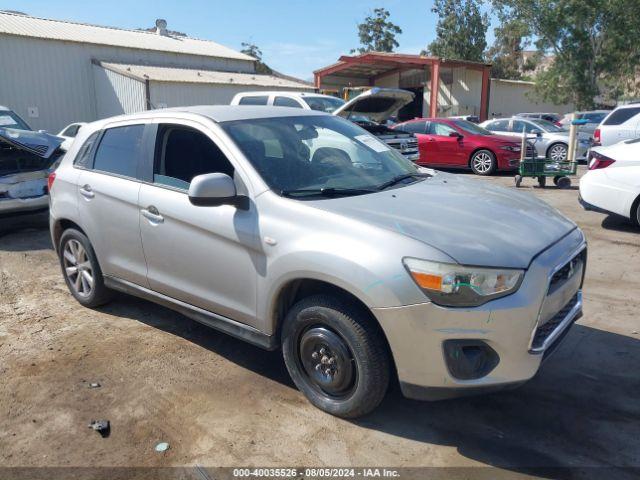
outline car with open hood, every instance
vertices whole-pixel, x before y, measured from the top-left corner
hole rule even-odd
[[[586,240],[576,224],[533,195],[417,166],[371,133],[339,116],[298,108],[211,106],[190,106],[115,117],[84,126],[50,181],[50,220],[52,241],[59,258],[62,275],[72,295],[86,308],[108,303],[114,290],[136,295],[164,305],[216,329],[267,349],[280,349],[293,382],[315,406],[337,416],[352,418],[371,412],[382,400],[392,379],[398,378],[404,396],[429,400],[512,387],[532,378],[581,313],[583,277],[586,265]]]
[[[61,147],[63,139],[46,133],[14,128],[0,127],[0,215],[35,212],[33,211],[44,210],[48,207],[48,187],[47,180],[50,173],[54,170],[64,153]]]
[[[377,137],[391,147],[399,151],[406,158],[411,161],[418,161],[420,157],[417,138],[412,134],[398,129],[391,129],[385,122],[400,109],[414,100],[414,93],[400,89],[373,87],[346,102],[336,97],[314,93],[281,91],[273,92],[262,92],[258,91],[237,93],[230,105],[255,105],[291,107],[324,112],[343,117],[357,124]]]

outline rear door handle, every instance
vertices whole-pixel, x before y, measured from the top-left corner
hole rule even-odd
[[[163,223],[165,218],[161,215],[160,215],[156,207],[152,206],[150,206],[145,209],[141,209],[141,212],[143,216],[149,220],[154,223]]]
[[[80,194],[84,196],[85,198],[90,199],[94,198],[95,194],[92,190],[90,185],[86,184],[80,189]]]

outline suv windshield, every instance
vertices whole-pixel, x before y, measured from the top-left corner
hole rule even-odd
[[[301,99],[313,110],[320,111],[328,113],[331,113],[346,103],[341,99],[334,97],[306,96]]]
[[[321,116],[282,117],[225,122],[221,124],[272,190],[282,195],[296,197],[339,195],[353,195],[373,192],[394,185],[415,182],[420,174],[416,166],[384,143],[353,123],[337,117]]]
[[[548,132],[562,132],[566,130],[550,122],[545,120],[539,119],[535,119],[537,120],[530,120],[531,122],[540,127],[545,131]]]
[[[18,115],[11,111],[0,110],[0,127],[24,130],[32,130]]]
[[[462,119],[455,119],[452,123],[457,127],[470,134],[477,135],[493,135],[492,132],[469,121]]]

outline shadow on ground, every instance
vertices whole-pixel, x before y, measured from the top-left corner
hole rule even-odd
[[[607,215],[603,220],[601,225],[605,229],[615,231],[623,232],[636,233],[640,234],[640,228],[639,228],[632,224],[630,220],[621,216],[615,215]]]
[[[0,216],[0,250],[9,251],[28,251],[44,249],[52,249],[50,237],[46,233],[49,228],[49,218],[48,211],[31,214],[26,214],[6,216]],[[15,234],[20,234],[26,236],[25,240],[20,242],[10,241],[9,237]],[[32,232],[34,235],[27,235]]]
[[[581,473],[578,477],[601,477],[633,478],[640,470],[620,470],[621,467],[640,467],[640,401],[640,377],[637,370],[640,365],[640,337],[620,335],[576,324],[563,344],[543,365],[537,376],[519,389],[496,394],[430,403],[404,399],[397,388],[392,388],[380,408],[366,418],[352,422],[357,426],[424,443],[453,446],[464,456],[491,466],[552,478],[576,478],[575,471],[553,469],[559,467],[597,467]],[[108,313],[136,320],[189,340],[241,366],[294,389],[279,352],[268,352],[210,329],[157,305],[123,295],[102,310]]]

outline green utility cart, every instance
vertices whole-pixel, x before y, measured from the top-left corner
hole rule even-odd
[[[514,178],[516,187],[520,187],[522,180],[526,177],[537,178],[538,183],[541,188],[545,188],[548,177],[552,177],[555,185],[559,188],[568,188],[572,185],[570,176],[576,175],[578,163],[575,159],[575,152],[572,158],[568,158],[562,161],[550,160],[544,157],[537,157],[536,154],[535,142],[539,139],[540,133],[538,137],[527,143],[534,148],[527,148],[523,151],[533,151],[533,157],[524,157],[520,163],[518,173]],[[572,120],[572,125],[578,125],[585,124],[587,120]],[[525,136],[525,131],[522,135]],[[523,139],[523,146],[525,142]]]

